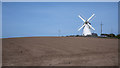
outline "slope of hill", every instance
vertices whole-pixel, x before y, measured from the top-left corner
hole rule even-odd
[[[114,66],[118,64],[118,44],[118,40],[116,39],[105,39],[99,38],[75,37],[25,37],[27,38],[23,37],[25,38],[10,38],[2,39],[3,45],[2,44],[3,50],[3,66]]]

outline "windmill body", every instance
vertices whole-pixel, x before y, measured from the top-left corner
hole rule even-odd
[[[92,35],[90,28],[87,24],[84,26],[83,33],[84,36],[91,35]]]
[[[83,36],[92,35],[91,29],[95,30],[91,25],[89,22],[93,17],[95,14],[93,14],[88,20],[84,20],[79,14],[79,18],[81,18],[84,22],[83,26],[77,30],[80,31],[83,27]]]

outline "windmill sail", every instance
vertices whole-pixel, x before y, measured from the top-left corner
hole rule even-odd
[[[91,28],[94,30],[95,30],[89,23],[88,24],[90,27]]]
[[[85,20],[79,15],[77,16],[80,18],[85,22]]]
[[[79,31],[87,24],[85,24],[80,28],[77,30]]]
[[[86,21],[90,21],[93,17],[95,14],[94,14]]]

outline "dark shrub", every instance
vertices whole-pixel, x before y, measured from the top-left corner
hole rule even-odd
[[[120,39],[120,35],[119,33],[116,37],[119,39]]]
[[[115,37],[115,34],[109,34],[109,37]]]

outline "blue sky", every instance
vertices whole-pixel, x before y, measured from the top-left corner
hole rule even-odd
[[[100,32],[100,27],[101,21],[103,24],[103,33],[111,33],[118,34],[118,3],[116,2],[3,2],[2,5],[2,34],[3,38],[12,37],[19,37],[38,36],[58,36],[60,30],[60,35],[62,36],[71,35],[82,34],[82,31],[77,31],[79,27],[80,27],[83,25],[83,21],[78,17],[79,14],[86,18],[88,18],[94,13],[96,14],[95,18],[90,22],[92,25],[96,30],[92,32],[96,32],[99,36]]]
[[[1,0],[4,2],[116,2],[120,1],[120,0]]]

